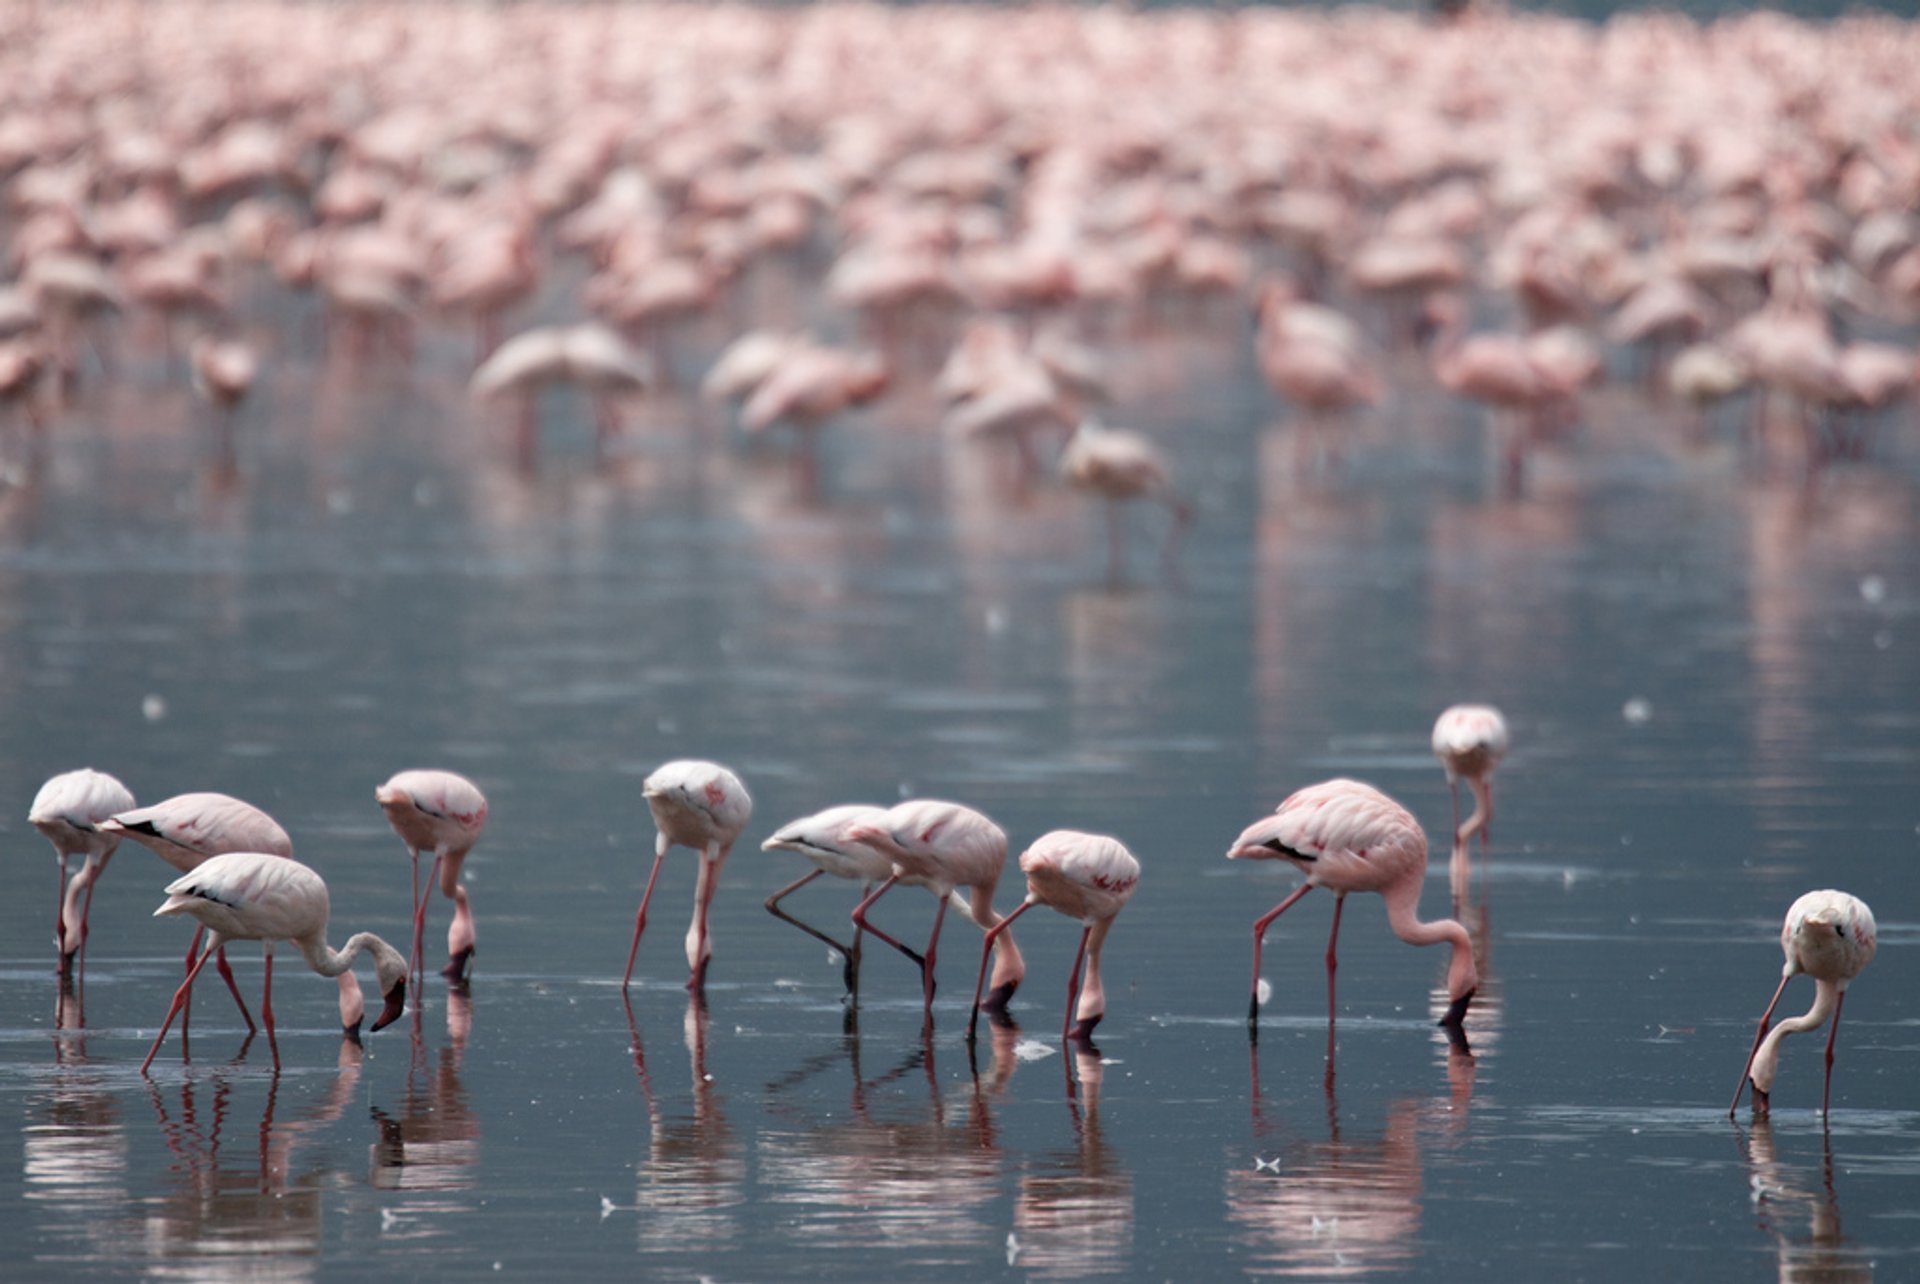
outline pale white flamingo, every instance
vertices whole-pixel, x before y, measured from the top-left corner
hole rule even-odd
[[[1378,892],[1385,902],[1389,925],[1399,938],[1413,945],[1451,944],[1454,950],[1447,979],[1450,1004],[1439,1024],[1459,1027],[1479,982],[1466,927],[1451,918],[1420,922],[1417,907],[1427,864],[1427,841],[1419,823],[1405,808],[1371,785],[1339,778],[1304,787],[1284,800],[1274,814],[1244,829],[1228,852],[1229,859],[1286,859],[1307,876],[1304,884],[1254,924],[1254,968],[1249,1013],[1249,1034],[1257,1032],[1261,947],[1265,931],[1271,922],[1315,887],[1325,887],[1337,896],[1326,956],[1330,1021],[1333,1015],[1337,936],[1345,897],[1353,891]]]
[[[1005,862],[1007,843],[1005,832],[985,815],[961,804],[937,800],[907,800],[888,810],[873,823],[856,825],[847,832],[848,839],[872,846],[888,857],[893,871],[852,913],[854,923],[918,962],[922,971],[925,1014],[931,1020],[938,938],[953,891],[963,886],[972,893],[961,907],[984,932],[1001,922],[991,901]],[[878,899],[900,881],[930,887],[940,902],[926,949],[919,955],[867,921],[867,912]],[[1025,965],[1010,931],[1002,934],[987,1005],[992,1010],[1004,1009],[1024,975]]]
[[[627,990],[647,917],[647,910],[665,854],[672,845],[686,846],[700,853],[693,918],[685,942],[690,975],[686,988],[698,994],[702,989],[711,954],[707,915],[720,871],[737,838],[752,816],[752,799],[739,777],[726,767],[705,760],[674,760],[662,765],[647,777],[642,790],[658,830],[655,860],[636,917],[635,930],[622,987]]]
[[[132,839],[150,848],[177,871],[187,873],[212,856],[238,851],[259,852],[287,858],[293,857],[292,841],[277,821],[257,807],[222,793],[200,792],[175,796],[152,806],[122,812],[101,823],[101,831]],[[365,1007],[359,985],[349,972],[338,977],[343,1034],[357,1041]],[[256,1029],[222,948],[215,953],[215,965],[236,1002],[250,1033]],[[185,968],[191,972],[198,956],[206,928],[197,929],[185,957]],[[183,1028],[189,1008],[183,1005]]]
[[[474,951],[475,935],[468,895],[459,880],[463,862],[484,828],[488,812],[486,797],[472,781],[455,773],[441,770],[400,771],[374,793],[394,830],[408,847],[413,869],[413,941],[408,961],[416,976],[423,968],[423,937],[427,905],[437,879],[443,894],[456,902],[448,935],[449,960],[441,974],[456,983],[464,978]],[[435,856],[424,893],[418,881],[418,859],[423,850],[431,850]]]
[[[1850,983],[1875,956],[1878,930],[1871,909],[1858,898],[1835,889],[1806,892],[1789,907],[1779,939],[1785,959],[1779,984],[1759,1023],[1754,1041],[1728,1113],[1734,1115],[1742,1091],[1751,1083],[1756,1116],[1768,1114],[1781,1043],[1788,1034],[1814,1030],[1833,1019],[1826,1047],[1821,1113],[1826,1118],[1830,1098],[1831,1076],[1841,1008]],[[1769,1032],[1769,1022],[1789,980],[1802,972],[1812,977],[1817,985],[1814,1004],[1805,1015],[1784,1020]]]
[[[1453,822],[1456,841],[1465,844],[1477,830],[1484,846],[1488,839],[1493,810],[1491,787],[1492,772],[1507,752],[1510,735],[1499,709],[1483,704],[1462,704],[1449,707],[1438,718],[1432,732],[1432,748],[1445,770],[1453,803]],[[1463,777],[1475,798],[1475,810],[1463,826],[1458,818],[1457,783]]]
[[[63,971],[84,944],[93,889],[120,841],[117,834],[101,832],[99,823],[135,805],[133,794],[114,776],[88,768],[57,774],[42,785],[31,805],[28,822],[49,839],[59,859],[59,893],[56,903],[56,940]],[[84,856],[84,866],[68,880],[67,870],[70,857]]]
[[[522,467],[532,467],[536,454],[535,400],[541,388],[551,382],[576,382],[588,392],[596,419],[596,450],[602,454],[618,430],[617,400],[645,390],[653,381],[653,362],[608,327],[594,323],[569,326],[546,326],[523,332],[502,343],[473,374],[469,386],[473,395],[482,399],[511,394],[521,402],[516,449]]]
[[[1160,448],[1142,433],[1103,426],[1090,417],[1080,419],[1060,458],[1060,471],[1070,486],[1105,500],[1110,579],[1121,579],[1124,555],[1120,505],[1135,499],[1151,499],[1166,505],[1172,522],[1162,553],[1162,562],[1171,568],[1182,535],[1192,518],[1192,507],[1174,488],[1171,468]]]
[[[1104,944],[1113,922],[1134,891],[1141,875],[1139,861],[1114,837],[1057,829],[1038,838],[1019,858],[1019,867],[1027,877],[1028,891],[1024,902],[986,931],[968,1031],[970,1041],[974,1036],[989,954],[997,938],[1033,904],[1046,904],[1084,924],[1082,937],[1070,976],[1061,1037],[1087,1041],[1106,1010],[1100,965]]]
[[[370,1029],[378,1031],[400,1016],[404,1008],[408,961],[381,938],[365,931],[348,938],[343,949],[335,952],[325,941],[330,909],[327,885],[312,869],[292,858],[257,852],[233,852],[211,857],[166,887],[167,899],[154,913],[156,917],[188,912],[211,932],[207,947],[174,996],[163,1025],[140,1068],[145,1074],[206,961],[229,940],[261,940],[266,969],[261,1012],[276,1070],[279,1066],[271,992],[274,943],[286,940],[298,948],[313,972],[335,978],[346,972],[363,949],[375,959],[377,983],[386,1005]]]
[[[867,804],[839,805],[787,823],[762,843],[762,851],[795,851],[814,863],[815,868],[773,894],[765,902],[768,911],[831,947],[844,961],[844,982],[850,996],[857,996],[861,930],[857,927],[850,947],[779,908],[782,899],[824,874],[863,883],[863,897],[871,891],[871,885],[890,876],[893,865],[884,854],[863,843],[848,841],[846,833],[855,824],[874,823],[884,816],[885,808]]]

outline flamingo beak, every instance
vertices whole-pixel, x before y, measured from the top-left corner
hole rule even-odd
[[[395,983],[385,996],[385,1006],[380,1016],[372,1023],[370,1030],[376,1032],[384,1028],[400,1017],[404,1013],[406,983],[404,978]]]
[[[1461,1026],[1468,1008],[1477,991],[1471,989],[1451,1002],[1445,1013],[1437,1023],[1438,1026],[1457,1028]]]

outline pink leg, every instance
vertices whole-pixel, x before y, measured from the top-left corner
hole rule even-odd
[[[866,915],[870,907],[898,881],[899,877],[896,873],[883,882],[853,910],[851,916],[857,930],[870,933],[913,960],[923,970],[923,981],[927,963],[926,958],[889,935],[868,921]]]
[[[255,1032],[256,1026],[241,995],[222,946],[216,952],[216,968],[227,985],[247,1025],[249,1036]],[[182,1018],[183,1029],[185,1028],[186,1014],[183,1009]]]
[[[984,934],[982,954],[968,1027],[968,1041],[973,1042],[984,985],[992,950],[1000,934],[1035,902],[1025,901]]]
[[[411,969],[416,978],[423,978],[424,958],[424,929],[427,909],[434,886],[438,880],[442,855],[437,849],[424,893],[419,896],[415,909],[414,932],[411,960]]]
[[[191,975],[200,952],[207,928],[202,924],[197,926],[185,956],[183,975]],[[180,1017],[184,1041],[189,1027],[191,1004],[191,992],[189,992],[187,1000],[182,1006]]]
[[[656,857],[636,918],[635,930],[623,982],[623,992],[628,988],[641,938],[646,922],[647,909],[667,850],[663,842],[658,849]]]
[[[1301,886],[1267,914],[1256,921],[1253,928],[1253,975],[1248,1018],[1250,1034],[1257,1028],[1261,955],[1264,934],[1270,924],[1311,890],[1313,885],[1309,883]]]
[[[409,978],[417,978],[423,966],[421,932],[421,897],[418,873],[418,850],[410,847],[412,898],[410,909],[416,928],[409,954]]]
[[[161,1029],[140,1068],[143,1075],[147,1072],[165,1037],[175,1017],[180,1011],[199,972],[213,955],[221,940],[216,934],[211,945],[199,958],[194,968],[189,972],[173,998]]]
[[[1771,1018],[1783,993],[1790,976],[1783,976],[1771,1000],[1761,1018],[1751,1047],[1736,1087],[1736,1092],[1728,1111],[1730,1119],[1735,1113],[1742,1093],[1746,1087],[1751,1066],[1759,1048],[1769,1029]]]
[[[275,1023],[271,1001],[271,983],[273,967],[273,956],[271,942],[263,942],[264,962],[264,975],[262,1019],[269,1042],[274,1069],[278,1071],[280,1066],[275,1035]]]
[[[1080,992],[1082,966],[1086,956],[1088,942],[1092,929],[1091,925],[1084,928],[1079,946],[1070,974],[1065,1013],[1063,1017],[1062,1039],[1068,1039],[1073,1028],[1075,1012]]]
[[[57,951],[63,963],[67,952],[65,948],[65,901],[68,877],[67,871],[69,858],[66,852],[61,852],[57,872],[56,907],[56,939]]]
[[[853,947],[844,946],[818,929],[790,915],[780,908],[779,903],[783,898],[819,877],[824,871],[817,868],[779,890],[765,902],[766,909],[776,917],[788,922],[826,945],[843,958],[843,980],[850,995],[857,991],[858,927]]]
[[[1335,1018],[1335,977],[1337,969],[1336,945],[1343,907],[1345,893],[1336,896],[1336,902],[1325,959],[1327,975],[1329,1023],[1332,1024]]]
[[[1839,1022],[1846,991],[1842,990],[1837,994],[1835,1007],[1825,1052],[1825,1074],[1823,1082],[1822,1112],[1823,1126],[1829,1115],[1831,1076],[1834,1060],[1834,1052]]]
[[[935,968],[937,956],[937,943],[942,927],[948,903],[947,898],[941,897],[935,919],[925,952],[922,966],[923,976],[924,1009],[927,1019],[931,1021],[931,1005],[935,989]]]

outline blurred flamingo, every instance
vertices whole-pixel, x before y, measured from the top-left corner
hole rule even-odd
[[[693,918],[685,941],[690,974],[686,987],[697,995],[702,989],[711,954],[708,926],[709,908],[721,869],[735,841],[752,816],[752,800],[740,778],[726,767],[705,760],[674,760],[662,765],[647,777],[642,790],[658,830],[655,860],[636,917],[635,929],[622,987],[627,990],[647,918],[647,910],[666,852],[674,845],[687,846],[700,854]]]
[[[411,973],[419,976],[423,967],[423,937],[427,905],[437,880],[443,894],[456,902],[448,936],[449,961],[440,973],[454,983],[464,980],[474,951],[475,933],[468,895],[459,881],[463,862],[484,828],[489,809],[484,795],[474,783],[459,774],[441,770],[409,770],[400,772],[376,790],[376,800],[409,850],[413,875],[413,938],[409,959]],[[419,853],[430,849],[435,854],[426,889],[422,891],[418,878]]]

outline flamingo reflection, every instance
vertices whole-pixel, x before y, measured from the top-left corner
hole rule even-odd
[[[1124,1272],[1132,1256],[1135,1204],[1132,1176],[1119,1153],[1108,1145],[1101,1128],[1099,1100],[1105,1066],[1097,1049],[1084,1042],[1073,1047],[1068,1085],[1075,1140],[1071,1149],[1035,1158],[1021,1178],[1013,1214],[1018,1249],[1017,1264],[1032,1278],[1072,1278]]]
[[[471,1190],[477,1183],[481,1128],[460,1075],[472,1022],[472,995],[461,986],[448,989],[446,1008],[447,1043],[439,1048],[431,1069],[428,1065],[420,1010],[415,1007],[410,1031],[412,1060],[405,1095],[396,1114],[376,1106],[371,1113],[381,1133],[370,1149],[370,1183],[377,1189],[421,1195],[388,1212],[384,1233],[400,1237],[430,1236],[443,1232],[423,1215],[471,1211],[467,1201],[447,1198],[447,1193]]]
[[[957,1093],[943,1092],[930,1036],[888,1072],[870,1079],[860,1072],[860,1036],[850,1032],[838,1043],[835,1056],[818,1061],[768,1087],[774,1110],[792,1123],[761,1130],[758,1168],[765,1197],[773,1202],[794,1244],[831,1249],[913,1249],[927,1262],[977,1263],[980,1251],[1005,1237],[995,1205],[1001,1193],[1004,1162],[993,1111],[1015,1069],[1017,1028],[1001,1019],[990,1024],[990,1062],[984,1076],[974,1073]],[[852,1070],[850,1109],[824,1108],[815,1116],[790,1094],[799,1082],[830,1063],[844,1049]],[[927,1084],[923,1105],[905,1087],[918,1074]]]
[[[691,1117],[671,1115],[662,1108],[647,1065],[640,1031],[630,1001],[625,1001],[634,1064],[647,1112],[650,1133],[648,1157],[640,1166],[636,1198],[641,1251],[676,1252],[702,1247],[720,1247],[731,1243],[740,1230],[740,1211],[745,1203],[746,1164],[743,1147],[725,1114],[724,1101],[707,1069],[708,1011],[703,997],[691,993],[682,1027],[689,1060],[692,1100]]]
[[[129,1171],[129,1138],[120,1116],[112,1066],[96,1065],[87,1053],[81,1002],[76,992],[63,988],[56,1005],[55,1069],[45,1089],[28,1099],[23,1135],[22,1198],[35,1209],[64,1260],[117,1260],[134,1229]]]
[[[1857,1284],[1874,1279],[1873,1258],[1863,1249],[1850,1246],[1843,1232],[1835,1187],[1830,1135],[1821,1130],[1822,1154],[1817,1184],[1813,1172],[1780,1160],[1770,1118],[1756,1117],[1746,1138],[1749,1179],[1757,1225],[1773,1239],[1776,1249],[1779,1280],[1786,1284]],[[1798,1230],[1804,1219],[1805,1231]]]

